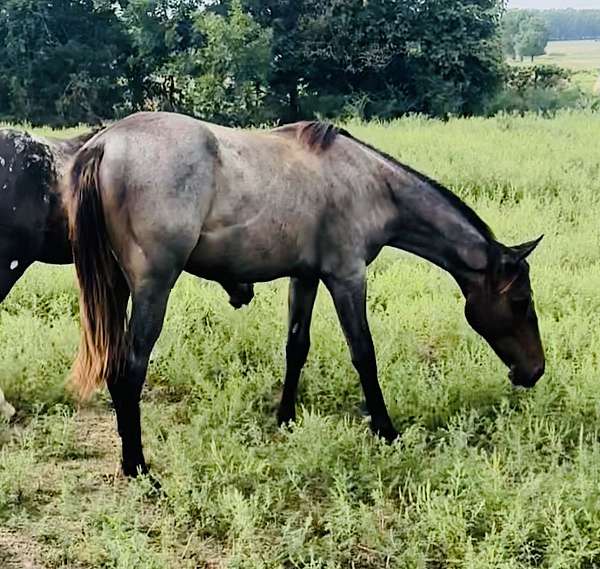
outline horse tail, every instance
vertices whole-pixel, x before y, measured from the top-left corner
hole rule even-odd
[[[87,399],[97,387],[118,377],[125,354],[126,314],[128,291],[123,274],[114,256],[108,235],[102,200],[99,172],[104,153],[103,143],[97,143],[78,152],[72,165],[68,201],[69,232],[80,291],[80,319],[82,328],[79,349],[72,371],[72,387],[81,399]]]

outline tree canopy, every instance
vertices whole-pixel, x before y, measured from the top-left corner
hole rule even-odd
[[[549,31],[545,20],[538,12],[534,11],[515,10],[507,13],[504,17],[502,23],[502,36],[503,50],[506,55],[514,58],[518,57],[522,59],[529,56],[533,62],[534,57],[545,54],[545,48],[549,40]]]
[[[439,116],[477,113],[495,92],[502,78],[502,57],[499,30],[503,1],[491,0],[217,0],[4,0],[0,9],[0,35],[6,39],[0,47],[0,118],[59,124],[114,118],[139,109],[166,109],[188,113],[210,120],[238,125],[291,120],[317,115],[336,116],[348,113],[389,118],[413,111]]]

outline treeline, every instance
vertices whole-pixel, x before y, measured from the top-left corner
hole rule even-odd
[[[389,118],[413,111],[436,116],[479,113],[501,85],[503,74],[502,51],[498,32],[503,0],[445,0],[409,2],[382,0],[93,0],[1,0],[0,15],[0,119],[58,125],[115,118],[140,109],[162,109],[183,112],[214,121],[240,125],[293,120],[305,117],[350,115]]]
[[[582,10],[567,9],[563,10],[544,10],[539,12],[547,23],[550,40],[556,41],[563,40],[572,40],[595,39],[600,38],[600,10]]]

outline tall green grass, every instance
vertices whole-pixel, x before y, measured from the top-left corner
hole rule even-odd
[[[0,309],[0,384],[19,411],[17,426],[0,425],[0,525],[37,541],[47,567],[166,568],[220,567],[309,568],[590,568],[600,566],[600,164],[597,145],[600,115],[570,112],[549,120],[533,117],[436,121],[414,118],[383,124],[348,124],[354,134],[447,184],[478,211],[504,243],[513,244],[546,234],[531,260],[531,275],[547,358],[547,373],[532,392],[512,391],[501,363],[464,321],[461,295],[450,277],[422,260],[394,251],[384,251],[369,272],[369,311],[384,392],[402,439],[391,447],[372,437],[358,410],[362,395],[328,296],[320,291],[313,324],[312,347],[301,385],[298,423],[291,429],[278,430],[273,416],[284,369],[286,282],[258,285],[252,306],[235,312],[218,286],[183,276],[172,294],[165,327],[153,355],[143,407],[146,454],[163,490],[157,495],[148,480],[112,481],[118,458],[106,394],[99,395],[82,417],[62,387],[78,342],[77,298],[72,268],[34,267]]]

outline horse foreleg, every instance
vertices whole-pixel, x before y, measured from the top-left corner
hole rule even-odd
[[[0,416],[8,420],[12,418],[15,413],[14,407],[7,402],[1,389],[0,390]]]
[[[330,278],[324,281],[332,296],[351,354],[353,364],[359,375],[366,401],[368,411],[371,416],[371,427],[374,432],[389,441],[394,440],[398,435],[390,419],[378,380],[376,358],[375,352],[366,314],[366,284],[365,271],[363,270],[348,278]]]
[[[304,280],[293,278],[290,281],[288,301],[289,308],[288,333],[286,348],[286,372],[283,390],[278,415],[278,423],[281,425],[295,420],[295,409],[297,389],[301,372],[306,361],[310,345],[310,329],[312,313],[318,286],[318,280]]]
[[[140,473],[147,473],[147,468],[143,453],[141,433],[140,399],[151,352],[162,328],[169,294],[175,278],[164,279],[155,276],[140,281],[143,283],[132,292],[132,309],[128,332],[128,344],[123,373],[116,380],[109,383],[109,388],[113,401],[117,417],[118,429],[122,442],[122,461],[123,471],[126,476],[135,476]]]
[[[2,272],[2,277],[0,280],[0,302],[2,302],[11,290],[14,285],[29,265],[29,263],[23,263],[20,267],[18,263],[15,265],[15,261],[12,261],[8,268],[5,267]],[[0,415],[8,420],[12,418],[15,413],[15,409],[5,398],[3,391],[0,388]]]

